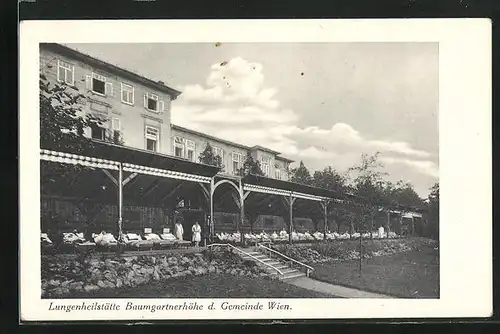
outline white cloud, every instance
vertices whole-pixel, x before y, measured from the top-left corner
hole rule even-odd
[[[401,158],[389,157],[380,157],[380,161],[387,164],[399,164],[407,166],[423,174],[430,176],[434,178],[439,178],[439,169],[436,163],[432,161],[426,160],[414,160]]]
[[[309,127],[304,129],[296,128],[294,132],[294,135],[299,137],[306,141],[312,141],[324,143],[324,145],[328,144],[330,146],[344,146],[349,149],[356,148],[372,151],[390,152],[400,154],[419,157],[430,157],[430,153],[412,148],[408,143],[396,141],[370,140],[365,138],[356,130],[350,125],[343,123],[336,123],[329,129],[321,129],[317,127]]]
[[[180,90],[184,92],[173,105],[172,114],[173,123],[218,137],[237,142],[250,146],[261,145],[280,152],[285,156],[297,161],[303,160],[312,171],[331,165],[339,170],[344,170],[358,162],[362,152],[370,154],[378,151],[382,152],[381,161],[402,172],[409,168],[424,177],[438,178],[438,166],[432,161],[432,154],[415,148],[406,142],[388,139],[369,139],[349,124],[338,122],[329,128],[297,126],[299,119],[293,110],[282,108],[276,99],[277,89],[265,86],[265,78],[262,65],[239,58],[235,58],[221,64],[214,64],[206,81],[206,87],[197,84],[185,86]]]

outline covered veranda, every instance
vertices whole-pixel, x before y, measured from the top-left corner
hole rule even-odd
[[[95,142],[92,149],[77,153],[43,149],[40,153],[41,168],[54,169],[54,173],[42,173],[42,196],[60,196],[71,198],[80,203],[101,203],[113,206],[117,209],[110,214],[109,224],[105,226],[95,226],[95,232],[105,229],[113,231],[121,240],[123,233],[142,231],[145,227],[158,231],[166,227],[173,227],[176,213],[183,209],[196,211],[200,213],[198,217],[203,228],[203,238],[209,242],[215,241],[215,227],[214,212],[233,212],[239,217],[231,228],[240,233],[240,242],[244,243],[243,232],[263,231],[266,227],[256,221],[258,217],[265,215],[283,217],[288,236],[288,242],[292,244],[292,232],[312,230],[323,232],[324,240],[329,229],[328,219],[335,206],[358,201],[354,196],[347,194],[339,194],[329,190],[255,175],[248,175],[242,178],[223,175],[217,167],[206,165],[148,151],[101,142]],[[141,218],[135,217],[124,207],[137,206],[159,208],[169,219],[156,215]],[[69,168],[66,174],[57,173],[63,165],[79,166],[77,170]],[[298,218],[307,218],[312,220],[314,226],[304,226],[299,223]],[[396,214],[395,210],[386,210],[390,226],[390,215]],[[72,230],[74,225],[63,225],[61,229]],[[398,215],[403,216],[405,211],[399,210]],[[190,231],[190,225],[184,228]]]

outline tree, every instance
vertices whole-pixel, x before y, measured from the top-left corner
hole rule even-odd
[[[49,83],[45,76],[41,74],[39,78],[39,85],[40,91],[39,95],[40,109],[40,144],[41,148],[78,154],[82,154],[85,151],[94,147],[92,140],[84,136],[84,129],[96,122],[100,124],[104,120],[90,115],[83,115],[80,101],[86,97],[78,92],[78,88],[69,86]],[[76,180],[79,171],[87,168],[79,165],[64,165],[57,163],[43,163],[41,166],[41,185],[46,189],[51,186],[56,191],[58,186],[56,180],[61,180],[70,187]]]
[[[412,184],[407,182],[398,181],[395,185],[387,181],[385,192],[385,202],[389,203],[392,205],[398,205],[406,207],[413,207],[422,208],[424,205],[423,199],[418,195],[414,189]]]
[[[439,237],[439,183],[435,183],[431,189],[428,198],[429,222],[429,226],[430,228],[429,233],[431,237],[438,239]]]
[[[346,181],[343,175],[342,175],[330,166],[329,166],[320,171],[315,171],[313,175],[312,185],[316,187],[327,189],[335,192],[342,193],[345,191]]]
[[[199,158],[199,162],[204,164],[218,167],[222,169],[223,167],[222,162],[222,158],[218,155],[215,154],[213,149],[211,145],[207,141],[207,144],[204,150],[200,153]]]
[[[290,181],[307,185],[312,185],[313,181],[309,171],[302,161],[300,161],[300,164],[298,168],[293,168],[290,172]]]
[[[86,97],[78,92],[78,88],[58,84],[52,85],[46,80],[45,76],[40,75],[39,83],[40,91],[39,99],[40,101],[40,144],[42,148],[67,151],[78,154],[89,148],[93,148],[92,141],[84,136],[84,129],[91,126],[93,122],[102,123],[104,120],[88,114],[83,116],[81,112],[82,106],[80,101]]]
[[[379,169],[385,166],[377,160],[381,152],[376,152],[374,155],[362,154],[360,163],[348,169],[349,174],[353,180],[352,188],[355,195],[359,196],[362,204],[359,209],[361,214],[356,223],[358,229],[368,230],[373,228],[373,220],[381,205],[384,204],[385,186],[387,184],[383,177],[388,173],[381,172]]]
[[[252,156],[250,151],[248,151],[246,155],[244,163],[242,167],[238,170],[237,174],[242,177],[247,175],[254,174],[252,175],[264,176],[264,173],[261,168],[259,161],[255,161]]]

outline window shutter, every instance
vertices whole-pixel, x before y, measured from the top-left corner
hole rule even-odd
[[[133,106],[134,102],[134,99],[135,91],[134,87],[132,87],[131,99],[131,103]]]
[[[72,66],[72,81],[71,85],[74,86],[75,82],[74,81],[74,66]]]
[[[60,60],[57,60],[57,81],[60,82]]]
[[[164,101],[160,100],[158,102],[158,112],[160,112],[160,113],[164,112]]]
[[[112,120],[112,129],[118,131],[120,131],[120,120],[115,118],[113,119]]]
[[[146,94],[144,94],[144,108],[147,108],[148,104],[147,101],[148,103],[148,95]]]
[[[105,95],[109,96],[113,96],[113,84],[109,82],[106,82],[105,85]]]
[[[86,83],[86,87],[88,90],[92,90],[92,77],[90,75],[86,75],[85,78]]]

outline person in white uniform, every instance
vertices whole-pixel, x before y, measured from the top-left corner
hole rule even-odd
[[[176,222],[174,232],[175,237],[179,240],[182,241],[183,239],[184,229],[183,231],[183,226],[180,222]]]
[[[200,241],[201,243],[201,227],[197,221],[196,221],[194,225],[192,227],[192,231],[193,235],[192,236],[192,240],[195,244],[195,247],[198,247],[199,243]]]

